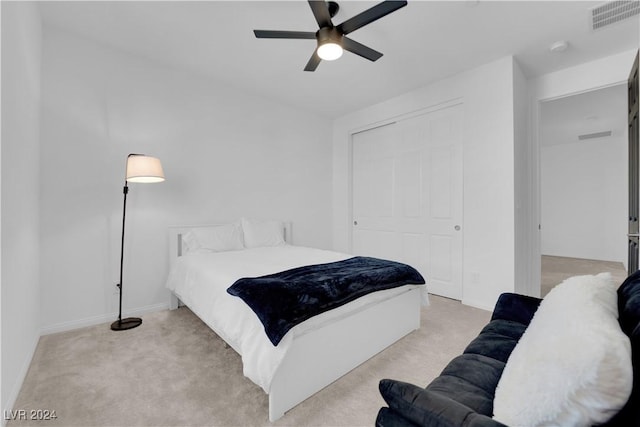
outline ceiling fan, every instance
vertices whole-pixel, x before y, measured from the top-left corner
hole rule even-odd
[[[407,5],[407,1],[384,1],[334,27],[332,19],[340,8],[337,2],[321,0],[307,0],[320,29],[316,32],[265,30],[253,30],[256,38],[295,39],[317,39],[317,47],[303,70],[308,71],[315,71],[322,59],[329,60],[337,59],[342,55],[343,49],[356,54],[371,61],[375,61],[382,57],[381,53],[349,38],[346,35],[395,11]]]

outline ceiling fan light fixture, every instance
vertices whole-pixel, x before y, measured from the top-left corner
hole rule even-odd
[[[335,60],[341,57],[343,53],[343,49],[338,43],[331,41],[322,44],[318,47],[317,52],[318,55],[321,59],[329,61]]]
[[[335,27],[322,27],[316,34],[317,41],[318,43],[317,54],[321,59],[329,61],[335,60],[341,57],[343,52],[343,48],[341,44],[342,36]]]

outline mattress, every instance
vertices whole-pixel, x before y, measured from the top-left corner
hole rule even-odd
[[[372,304],[388,299],[419,286],[423,288],[422,304],[427,305],[428,300],[425,285],[408,285],[372,293],[342,306],[309,319],[291,329],[275,347],[264,332],[264,327],[252,309],[239,298],[230,295],[225,291],[237,280],[244,277],[257,277],[307,265],[332,262],[352,258],[349,254],[291,245],[283,245],[224,252],[190,253],[178,258],[169,273],[166,286],[204,322],[241,355],[244,375],[269,393],[271,383],[278,367],[284,358],[295,337],[305,334],[330,322],[335,322]]]

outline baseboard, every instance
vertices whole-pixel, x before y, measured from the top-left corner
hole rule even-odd
[[[30,351],[24,361],[21,367],[17,378],[9,393],[7,400],[3,402],[4,406],[2,409],[2,427],[5,427],[8,421],[9,421],[5,415],[11,410],[15,409],[14,406],[30,367],[33,358],[39,342],[40,336],[36,336],[33,341]]]
[[[476,308],[491,312],[494,310],[494,306],[488,305],[485,303],[480,303],[480,302],[462,298],[464,299],[461,302],[462,304]]]
[[[48,334],[63,332],[104,323],[110,323],[117,319],[117,313],[112,313],[82,319],[64,322],[48,326],[42,328],[41,335],[50,335]],[[160,303],[162,304],[151,305],[127,311],[122,317],[137,316],[145,315],[143,314],[169,309],[169,303]]]

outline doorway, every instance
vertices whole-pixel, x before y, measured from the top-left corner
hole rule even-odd
[[[540,173],[542,281],[541,286],[541,296],[545,295],[556,282],[570,276],[605,271],[611,271],[622,278],[626,277],[627,190],[628,186],[627,163],[628,138],[627,129],[627,89],[625,83],[540,103]]]

